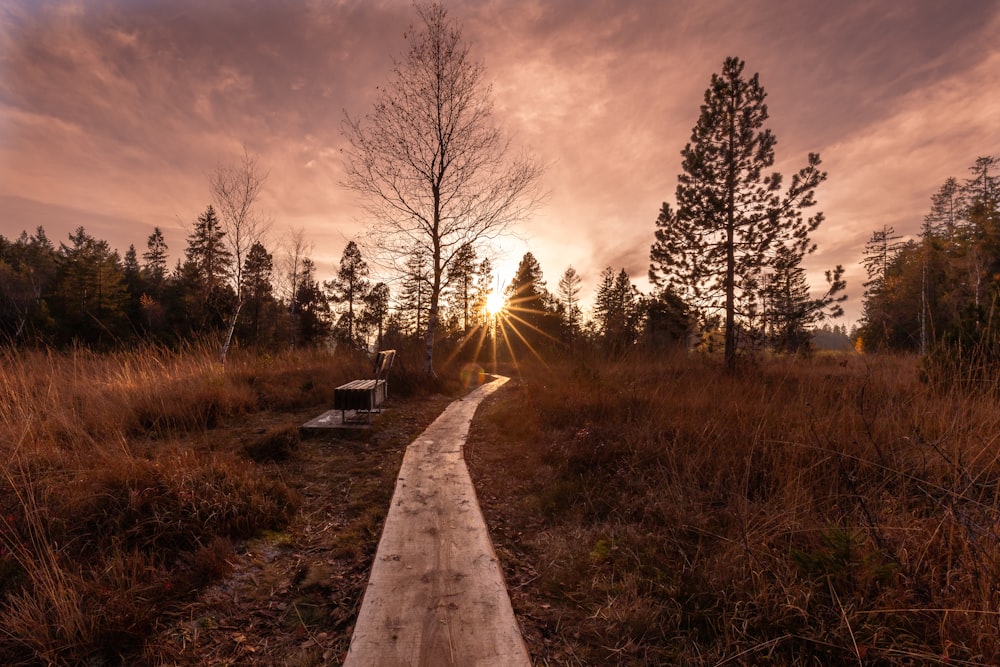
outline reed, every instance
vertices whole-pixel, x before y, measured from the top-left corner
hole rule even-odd
[[[162,611],[226,572],[232,541],[285,526],[297,508],[297,496],[283,483],[252,462],[236,440],[219,427],[262,410],[294,410],[325,403],[337,382],[366,367],[365,359],[310,350],[271,357],[233,355],[224,369],[216,363],[213,349],[191,349],[180,352],[147,347],[103,356],[82,349],[60,354],[41,351],[0,352],[0,662],[7,664],[117,664],[138,649]]]
[[[536,643],[535,664],[832,664],[995,663],[1000,661],[1000,615],[995,582],[1000,580],[1000,405],[993,394],[923,384],[916,358],[847,356],[768,360],[733,377],[700,357],[649,358],[637,355],[616,364],[590,359],[524,370],[521,382],[489,404],[474,427],[472,465],[485,509],[515,589],[514,604],[530,633],[545,639]]]

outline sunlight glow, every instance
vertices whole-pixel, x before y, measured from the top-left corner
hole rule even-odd
[[[502,311],[504,307],[504,299],[503,295],[497,292],[492,292],[487,296],[486,303],[486,308],[488,315],[492,316],[496,315]]]

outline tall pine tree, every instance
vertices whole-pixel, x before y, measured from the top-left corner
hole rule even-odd
[[[576,338],[579,332],[582,313],[579,304],[579,294],[581,290],[582,279],[573,266],[568,266],[558,284],[558,294],[564,308],[564,317],[567,335],[570,343]]]
[[[362,301],[370,288],[370,284],[367,278],[369,274],[369,267],[362,257],[360,250],[354,241],[350,241],[343,251],[337,273],[333,279],[324,283],[333,303],[346,305],[346,311],[341,316],[339,328],[343,334],[346,341],[353,345],[355,341],[355,328],[356,320],[355,307],[361,305]]]
[[[728,370],[735,369],[737,356],[736,331],[741,308],[756,299],[755,287],[764,268],[769,265],[781,245],[800,256],[815,250],[808,235],[823,221],[821,212],[805,220],[803,210],[814,205],[814,189],[827,175],[819,170],[820,156],[810,153],[807,166],[794,175],[788,188],[783,195],[781,173],[765,173],[774,163],[775,136],[765,126],[768,116],[764,90],[755,74],[747,80],[742,59],[727,57],[721,74],[713,75],[689,144],[682,150],[682,173],[677,177],[676,210],[664,203],[657,220],[656,240],[651,249],[650,279],[659,287],[668,286],[692,299],[704,309],[725,311],[725,362]]]

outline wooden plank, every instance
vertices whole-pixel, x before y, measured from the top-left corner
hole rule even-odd
[[[530,661],[512,610],[500,567],[488,533],[462,453],[471,419],[480,401],[508,380],[500,377],[453,404],[416,440],[407,447],[346,661],[345,667],[394,666],[434,666],[529,667]]]
[[[355,381],[334,389],[334,409],[349,410],[372,410],[378,407],[384,397],[384,391],[378,392],[376,382],[372,381]]]
[[[342,429],[347,430],[368,429],[372,428],[371,424],[366,422],[360,421],[360,418],[355,411],[342,411],[338,409],[329,410],[305,423],[301,428],[303,434],[312,434],[319,433],[331,429]]]

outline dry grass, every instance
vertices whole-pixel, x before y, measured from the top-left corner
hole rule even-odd
[[[297,435],[278,428],[250,444],[240,443],[217,428],[262,410],[293,410],[326,404],[336,384],[368,370],[364,358],[336,358],[322,352],[302,352],[274,358],[232,357],[224,369],[215,363],[212,351],[190,350],[181,354],[152,349],[101,356],[82,351],[64,354],[37,352],[2,352],[0,376],[0,664],[117,664],[135,653],[162,611],[227,572],[233,540],[284,527],[297,509],[298,497],[281,481],[249,459],[272,460],[290,456],[297,443]]]
[[[914,358],[819,357],[813,360],[769,361],[734,378],[698,358],[634,359],[617,364],[578,362],[525,372],[522,381],[490,402],[473,430],[472,469],[537,664],[996,664],[1000,659],[1000,504],[1000,406],[994,395],[934,392],[921,382]]]

